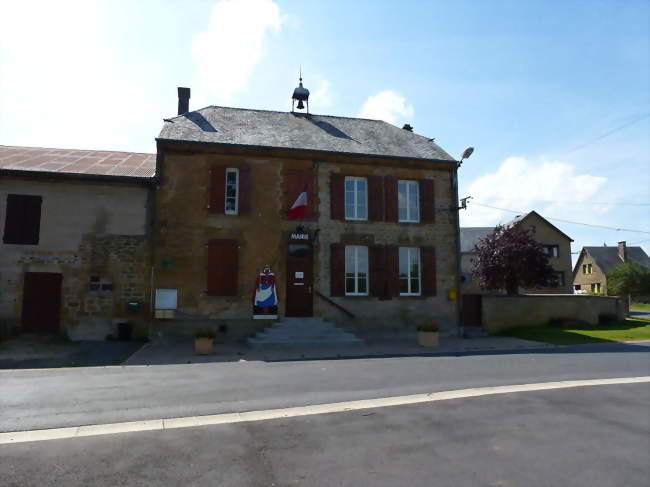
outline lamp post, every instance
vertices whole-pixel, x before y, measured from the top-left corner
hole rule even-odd
[[[458,321],[458,337],[463,338],[465,334],[464,331],[463,308],[462,289],[461,290],[462,282],[461,243],[460,240],[460,209],[458,195],[458,170],[461,166],[463,161],[471,156],[474,150],[474,147],[468,147],[463,153],[460,160],[458,162],[456,171],[454,171],[453,186],[454,201],[456,201],[456,216],[455,221],[457,242],[456,243],[457,255],[456,262],[457,266],[456,289],[456,297]]]

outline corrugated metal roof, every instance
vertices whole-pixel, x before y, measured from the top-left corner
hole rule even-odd
[[[78,174],[146,178],[151,178],[155,175],[156,165],[156,154],[107,151],[64,149],[29,147],[5,146],[0,145],[0,169],[5,170],[47,172],[62,174]]]
[[[186,113],[165,121],[158,139],[193,142],[301,150],[308,150],[350,154],[422,159],[440,161],[454,161],[453,157],[428,138],[378,120],[317,115],[296,114],[289,112],[282,112],[210,106],[196,111]]]
[[[597,265],[605,274],[617,265],[624,263],[619,256],[617,246],[591,246],[589,247],[583,247],[583,251],[586,251],[594,260]],[[635,247],[626,247],[627,257],[628,261],[633,261],[647,268],[650,268],[650,258],[641,247]]]

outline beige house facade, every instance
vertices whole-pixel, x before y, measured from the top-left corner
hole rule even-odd
[[[151,183],[155,168],[155,155],[146,154],[0,146],[0,228],[4,232],[0,247],[0,323],[4,334],[20,331],[38,333],[64,333],[73,340],[84,339],[104,340],[109,335],[116,336],[118,322],[131,322],[139,335],[147,335],[150,310],[149,282],[150,270],[149,245]]]
[[[555,271],[555,279],[547,286],[536,288],[519,290],[524,294],[573,294],[571,278],[572,274],[571,247],[571,238],[536,212],[532,211],[525,215],[517,217],[506,225],[521,224],[525,228],[530,228],[534,230],[534,238],[545,250],[549,258],[549,263]],[[461,263],[463,283],[462,288],[463,294],[485,294],[478,284],[478,280],[472,275],[473,261],[475,256],[474,247],[480,240],[493,232],[494,227],[462,227],[460,231],[461,235]]]
[[[608,295],[607,280],[607,273],[616,266],[627,262],[632,261],[650,269],[650,258],[640,246],[627,246],[625,241],[620,241],[617,246],[609,246],[583,247],[573,270],[573,282],[574,292]]]

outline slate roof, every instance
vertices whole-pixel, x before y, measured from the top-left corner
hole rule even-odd
[[[23,171],[28,171],[63,174],[79,174],[101,176],[116,176],[138,178],[151,178],[155,175],[156,163],[156,154],[89,150],[59,149],[50,148],[4,146],[0,145],[0,170]]]
[[[436,161],[454,161],[453,157],[428,138],[378,120],[318,115],[295,114],[290,112],[284,112],[211,106],[166,119],[158,139],[167,140],[299,150],[422,159]]]
[[[588,253],[593,259],[600,269],[606,274],[615,266],[623,263],[618,254],[618,246],[596,246],[594,247],[583,247],[583,251]],[[630,246],[626,248],[628,261],[632,260],[645,267],[650,268],[650,258],[641,247],[635,247]]]
[[[460,230],[461,253],[473,252],[473,250],[478,241],[484,238],[494,231],[494,227],[461,227]]]
[[[495,227],[460,227],[461,253],[473,252],[473,250],[478,241],[484,238],[488,235],[493,232]],[[535,211],[532,211],[524,215],[518,215],[512,220],[502,225],[508,227],[521,223],[529,216],[535,214],[559,233],[571,241],[572,243],[574,241],[570,237],[553,225]]]

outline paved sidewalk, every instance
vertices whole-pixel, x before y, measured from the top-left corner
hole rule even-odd
[[[281,361],[336,358],[410,356],[470,352],[484,350],[508,350],[555,347],[553,345],[511,337],[488,336],[462,339],[451,337],[441,339],[438,347],[432,348],[419,347],[413,340],[398,339],[369,341],[365,346],[339,348],[331,347],[318,349],[308,348],[291,348],[271,350],[253,350],[242,344],[215,344],[215,354],[207,356],[194,355],[193,343],[191,339],[173,344],[155,341],[148,343],[127,360],[123,365],[153,365],[222,362],[253,361]]]

